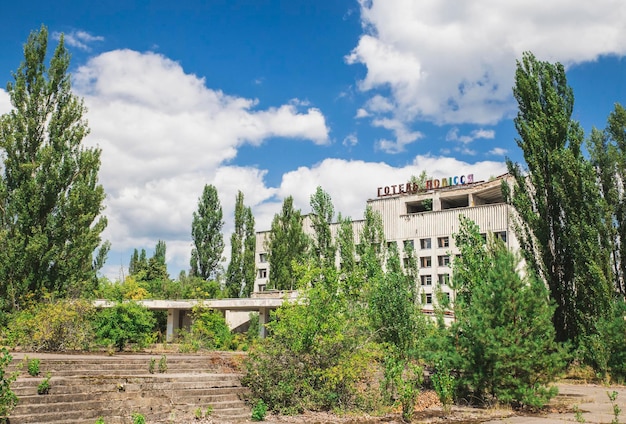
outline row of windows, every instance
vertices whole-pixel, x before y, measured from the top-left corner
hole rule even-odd
[[[429,305],[433,304],[433,295],[430,293],[422,293],[421,296],[421,300],[422,304]],[[443,292],[442,295],[447,298],[448,302],[450,298],[450,294],[446,292]]]
[[[437,276],[439,285],[449,285],[450,279],[450,274],[445,273],[447,274],[438,274]],[[421,275],[420,277],[422,286],[431,286],[433,277],[432,275]]]
[[[438,257],[437,255],[437,260],[438,266],[442,267],[445,266],[449,266],[450,264],[450,255],[439,255]],[[430,256],[424,256],[419,258],[420,260],[420,267],[423,268],[428,268],[432,267],[432,257]]]

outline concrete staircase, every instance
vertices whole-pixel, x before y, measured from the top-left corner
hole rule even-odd
[[[131,415],[135,413],[142,414],[148,423],[190,423],[195,421],[196,412],[200,407],[203,417],[210,408],[213,422],[239,422],[250,418],[251,412],[242,399],[245,389],[240,385],[242,353],[214,352],[200,355],[166,354],[167,371],[159,372],[159,363],[162,354],[106,355],[64,355],[29,353],[14,353],[11,368],[20,370],[20,376],[11,387],[20,400],[10,417],[10,424],[36,423],[77,424],[88,423],[93,424],[100,416],[106,424],[132,423]],[[28,376],[27,359],[40,359],[40,374],[36,377]],[[37,387],[50,372],[50,389],[48,394],[37,394]],[[153,374],[149,372],[152,358],[154,367]]]

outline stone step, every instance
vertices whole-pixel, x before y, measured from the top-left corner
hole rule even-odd
[[[10,417],[11,424],[49,423],[54,424],[73,424],[93,423],[102,416],[107,424],[129,423],[132,412],[142,413],[148,423],[171,423],[173,416],[179,417],[185,422],[193,422],[198,408],[204,412],[210,406],[215,422],[239,422],[250,418],[250,409],[242,399],[247,390],[240,384],[242,355],[219,352],[205,356],[167,355],[168,372],[149,374],[148,368],[150,357],[155,357],[157,370],[159,357],[146,355],[125,355],[118,357],[91,355],[72,355],[28,354],[28,358],[40,358],[40,376],[34,377],[28,376],[22,354],[22,369],[19,377],[11,387],[20,400]],[[37,388],[49,370],[51,374],[49,395],[37,395]],[[13,367],[17,366],[14,358]]]

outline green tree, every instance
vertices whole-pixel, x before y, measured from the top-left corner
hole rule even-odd
[[[190,264],[191,266],[190,274],[207,280],[216,278],[219,272],[220,264],[224,247],[222,229],[224,224],[223,217],[222,208],[218,197],[217,190],[213,185],[205,185],[203,193],[198,202],[198,210],[193,214],[192,229],[192,237],[194,245],[192,251]]]
[[[244,247],[243,262],[242,266],[244,271],[244,284],[242,296],[245,297],[250,297],[251,293],[253,292],[255,279],[256,269],[255,261],[256,243],[255,220],[250,207],[247,207],[245,213],[245,232]]]
[[[624,195],[626,188],[626,110],[620,104],[616,104],[608,119],[607,126],[603,132],[594,128],[588,141],[588,146],[592,163],[596,171],[598,185],[601,193],[601,202],[597,205],[602,214],[603,223],[600,242],[601,246],[610,253],[615,291],[623,297],[626,295],[626,199]]]
[[[450,331],[450,345],[456,349],[446,349],[442,352],[453,352],[452,368],[459,371],[458,385],[462,396],[471,395],[479,399],[494,398],[501,402],[520,405],[541,406],[556,394],[556,387],[548,387],[564,368],[564,353],[555,340],[555,330],[551,321],[554,310],[544,284],[536,278],[530,269],[523,278],[519,272],[519,261],[502,242],[490,235],[480,253],[469,261],[455,261],[453,267],[454,275],[461,273],[464,277],[457,285],[471,284],[455,302],[455,321]],[[455,237],[456,244],[464,253],[472,250],[475,241],[481,238],[477,225],[467,218],[460,216],[460,231]]]
[[[166,244],[164,240],[159,240],[155,246],[155,250],[153,255],[148,261],[145,279],[148,281],[169,281],[169,275],[167,271],[166,258]]]
[[[294,265],[298,263],[302,263],[306,257],[309,241],[303,229],[303,218],[300,211],[296,211],[293,206],[293,199],[290,195],[283,202],[281,213],[275,215],[272,224],[266,247],[270,267],[269,280],[269,286],[281,290],[292,290],[296,288],[296,279],[294,269]]]
[[[512,193],[504,186],[507,196],[517,213],[517,233],[524,256],[531,268],[547,285],[556,304],[553,321],[559,340],[572,340],[594,331],[596,320],[608,312],[611,301],[611,273],[609,252],[598,243],[602,236],[602,214],[597,207],[601,202],[594,169],[581,150],[583,135],[578,123],[571,119],[574,101],[573,91],[567,84],[563,65],[538,61],[530,52],[517,65],[514,94],[520,108],[514,123],[519,135],[517,143],[523,152],[528,171],[524,173],[519,165],[508,162],[508,168],[515,181]]]
[[[231,260],[227,269],[226,286],[229,297],[248,297],[252,291],[254,280],[254,274],[255,268],[254,257],[256,245],[256,235],[254,231],[254,219],[250,208],[243,205],[244,197],[243,192],[239,191],[236,199],[234,221],[235,219],[235,227],[231,239]]]
[[[310,205],[312,209],[311,221],[314,232],[312,243],[312,249],[311,253],[316,261],[323,267],[335,265],[335,258],[336,248],[333,242],[330,226],[334,217],[334,208],[331,197],[328,193],[318,186],[315,193],[310,198]]]
[[[385,257],[385,239],[382,218],[380,214],[372,209],[370,205],[367,205],[364,215],[364,223],[357,249],[360,259],[359,265],[364,271],[367,279],[371,279],[381,274]]]
[[[70,56],[61,37],[47,68],[45,61],[48,44],[48,31],[43,25],[40,30],[31,33],[24,47],[24,60],[13,75],[14,81],[6,85],[13,109],[0,118],[0,154],[4,157],[0,180],[0,297],[5,300],[4,308],[16,308],[21,296],[28,292],[40,296],[44,291],[55,292],[62,296],[76,296],[94,289],[97,284],[93,255],[101,241],[100,236],[108,221],[101,215],[105,193],[98,181],[100,162],[100,149],[83,147],[82,141],[89,131],[83,116],[85,111],[82,100],[72,94],[69,72]]]
[[[154,335],[153,331],[156,321],[152,313],[145,307],[135,302],[125,302],[123,303],[118,303],[112,307],[103,309],[97,313],[94,324],[96,333],[99,343],[106,345],[113,345],[121,352],[128,343],[137,343],[141,348],[154,341]]]

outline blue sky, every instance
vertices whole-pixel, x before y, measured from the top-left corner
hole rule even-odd
[[[576,100],[574,116],[588,133],[594,125],[602,129],[615,101],[626,104],[626,2],[611,0],[588,2],[529,0],[459,2],[455,0],[331,0],[200,1],[134,1],[33,1],[14,5],[0,17],[0,81],[8,82],[22,59],[22,46],[30,32],[45,24],[54,37],[63,32],[72,55],[72,71],[75,92],[85,99],[91,132],[84,143],[102,148],[101,181],[107,193],[105,211],[110,223],[104,235],[113,245],[105,271],[110,278],[120,278],[133,248],[145,248],[150,255],[158,239],[166,241],[169,272],[174,277],[189,266],[191,217],[205,183],[217,186],[225,216],[224,239],[228,243],[232,229],[232,216],[237,190],[243,190],[245,203],[253,208],[258,230],[267,229],[285,196],[293,195],[297,207],[308,213],[308,199],[319,184],[332,195],[336,211],[360,219],[367,199],[375,196],[377,187],[401,182],[422,171],[436,177],[473,173],[478,180],[505,172],[504,157],[522,162],[512,121],[516,106],[511,94],[515,61],[525,51],[531,51],[540,59],[565,63]],[[11,108],[6,93],[0,90],[0,113]]]

